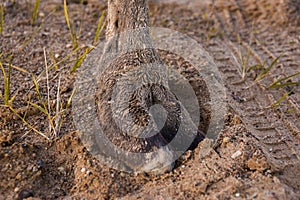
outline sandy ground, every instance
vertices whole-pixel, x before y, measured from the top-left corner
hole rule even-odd
[[[0,199],[109,199],[291,199],[300,199],[300,86],[286,83],[299,82],[299,75],[282,80],[283,87],[272,89],[267,87],[280,77],[285,78],[300,71],[300,2],[296,0],[266,0],[262,1],[238,0],[225,1],[221,0],[189,1],[151,1],[150,6],[151,26],[165,27],[185,33],[200,43],[213,57],[222,75],[227,92],[228,114],[224,116],[225,125],[214,148],[207,148],[208,142],[203,140],[194,151],[188,151],[177,161],[175,169],[171,172],[158,176],[146,174],[131,174],[111,169],[98,161],[86,150],[72,121],[72,112],[70,108],[62,114],[63,122],[56,138],[49,130],[49,121],[46,115],[26,102],[41,103],[33,84],[32,73],[38,78],[42,98],[47,99],[47,81],[45,72],[44,49],[47,55],[47,66],[54,66],[49,72],[49,81],[51,108],[54,112],[59,77],[61,74],[61,84],[60,89],[62,105],[65,107],[73,91],[76,74],[70,71],[76,59],[85,51],[85,47],[92,46],[100,13],[107,8],[105,1],[90,1],[84,5],[73,3],[68,4],[70,18],[76,28],[80,49],[74,52],[61,1],[41,1],[37,20],[33,26],[31,22],[34,1],[18,1],[14,4],[5,3],[5,17],[2,35],[0,35],[0,59],[2,63],[10,63],[9,55],[13,55],[11,63],[14,67],[11,72],[11,94],[17,94],[13,103],[13,108],[28,123],[49,138],[49,140],[34,131],[7,108],[0,106]],[[271,70],[259,81],[253,81],[261,74],[261,69],[244,70],[243,66],[251,66],[265,62],[267,67],[279,56],[280,57]],[[289,94],[276,107],[269,107],[286,94]],[[3,73],[0,73],[0,90],[4,91],[3,80]],[[105,34],[101,32],[102,40]],[[20,71],[18,67],[26,70]]]

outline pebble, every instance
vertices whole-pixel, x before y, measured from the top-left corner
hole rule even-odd
[[[82,168],[81,171],[83,174],[86,170],[86,168]]]
[[[28,165],[27,167],[27,171],[32,171],[34,167],[34,165],[30,164],[32,165]]]
[[[23,191],[22,189],[18,195],[18,199],[17,197],[18,200],[21,199],[19,200],[25,199],[31,197],[33,197],[33,191],[29,189],[23,189]]]
[[[71,45],[70,43],[66,45],[66,48],[72,48],[72,43]]]
[[[202,146],[201,144],[201,149],[199,153],[199,157],[201,160],[208,156],[209,156],[212,151],[212,144],[213,140],[209,139],[205,138],[207,139],[205,139],[201,142]]]
[[[232,154],[231,158],[234,159],[242,155],[242,152],[239,150],[237,151],[233,154]]]
[[[38,168],[42,168],[43,166],[43,162],[40,160],[37,161]]]
[[[64,167],[59,167],[57,168],[60,172],[64,172],[65,171]]]
[[[13,7],[13,2],[11,1],[5,1],[4,4],[5,9],[6,8],[11,7]],[[2,2],[3,2],[3,1],[2,0]]]
[[[20,173],[18,173],[16,177],[15,176],[16,180],[20,180],[22,178],[22,174]]]
[[[39,17],[45,17],[45,13],[43,12],[39,12]]]
[[[223,140],[223,144],[226,144],[230,142],[230,138],[228,137],[224,137]]]
[[[236,193],[235,196],[236,197],[240,197],[240,193]]]
[[[38,169],[35,165],[32,170],[33,172],[37,172],[38,170]]]

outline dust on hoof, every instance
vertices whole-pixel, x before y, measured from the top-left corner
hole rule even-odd
[[[193,121],[187,122],[184,116],[190,115],[191,108],[187,111],[182,110],[182,105],[175,94],[169,88],[157,83],[143,83],[143,78],[141,78],[141,68],[136,67],[141,64],[139,59],[134,57],[134,53],[130,53],[119,57],[109,69],[102,74],[98,84],[96,99],[98,120],[102,129],[109,141],[119,149],[123,151],[128,152],[127,157],[131,153],[141,153],[145,154],[155,152],[156,154],[149,157],[148,162],[141,166],[137,163],[126,160],[123,163],[126,167],[141,170],[152,171],[155,173],[163,173],[171,170],[174,166],[175,157],[178,157],[179,152],[184,152],[189,149],[195,149],[197,146],[205,137],[204,133],[208,128],[210,117],[210,109],[209,104],[210,98],[208,90],[203,80],[191,64],[167,52],[159,52],[167,65],[172,62],[179,74],[184,76],[188,70],[196,73],[185,78],[191,82],[189,82],[199,105],[195,113],[198,113],[196,117],[201,118],[200,123],[193,127],[188,125]],[[172,85],[176,87],[180,84],[176,77],[169,77]],[[128,80],[135,83],[141,83],[139,87],[133,87],[133,89],[127,89],[131,87]],[[150,110],[158,104],[162,109],[155,113]],[[177,135],[180,126],[185,126],[181,130],[185,134]],[[176,91],[181,95],[186,96],[185,89],[180,89],[184,91]],[[193,104],[187,95],[187,101],[184,105]],[[161,74],[154,74],[153,77],[159,77]],[[175,137],[177,137],[177,142],[172,142]],[[127,63],[130,57],[130,64]]]

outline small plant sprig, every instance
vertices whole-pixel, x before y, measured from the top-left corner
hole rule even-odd
[[[297,73],[281,78],[281,76],[280,76],[275,80],[268,86],[268,89],[277,89],[290,86],[295,86],[300,85],[300,81],[296,82],[290,81],[290,78],[300,75],[300,72],[297,72]],[[282,101],[286,99],[289,95],[293,93],[293,88],[292,90],[285,93],[284,94],[284,95],[270,106],[268,107],[276,107],[280,105]]]
[[[70,33],[71,39],[73,45],[73,49],[76,49],[78,46],[78,44],[76,32],[75,28],[74,28],[69,19],[69,14],[67,6],[67,4],[66,0],[64,0],[64,13],[67,25]]]
[[[283,78],[282,79],[280,75],[273,83],[271,83],[268,87],[268,89],[276,89],[288,86],[295,86],[300,85],[300,81],[296,82],[290,81],[289,82],[290,78],[300,75],[300,72],[298,72],[296,73]]]
[[[252,54],[251,53],[250,49],[248,47],[246,54],[242,53],[242,50],[239,51],[239,56],[241,63],[241,70],[242,80],[244,80],[246,76],[246,74],[249,69],[249,61]],[[238,43],[241,44],[243,43],[242,39],[239,33],[237,36]],[[251,38],[250,38],[251,40],[253,39]],[[251,46],[251,41],[250,44]]]
[[[75,63],[71,69],[70,73],[71,72],[72,73],[76,71],[77,69],[78,68],[79,68],[86,56],[90,51],[91,50],[88,46],[85,51],[82,55],[78,57]]]
[[[69,18],[69,13],[66,0],[64,0],[64,13],[67,26],[69,30],[73,47],[73,50],[76,51],[79,49],[79,46],[77,38],[77,34],[75,29]],[[93,45],[96,45],[99,39],[99,37],[102,31],[103,31],[106,24],[105,15],[105,11],[102,11],[102,13],[98,20],[97,27],[95,35],[93,42]],[[95,47],[93,46],[89,46],[91,47],[86,47],[85,50],[82,54],[78,55],[77,60],[76,58],[75,63],[72,67],[70,71],[72,73],[76,71],[80,66],[88,53]]]
[[[249,67],[248,71],[256,69],[258,69],[260,72],[257,76],[255,80],[255,82],[257,82],[263,78],[268,74],[278,61],[281,56],[281,55],[279,56],[273,60],[271,64],[269,66],[265,66],[267,65],[267,61],[266,60],[262,63],[264,64],[259,64]]]
[[[4,65],[4,64],[1,59],[0,62],[0,66],[3,76],[4,89],[3,96],[0,92],[0,97],[3,101],[5,106],[12,105],[13,102],[15,98],[17,93],[10,98],[11,92],[11,79],[12,61],[12,56],[11,54],[8,58],[9,62],[7,65],[8,69],[6,71]],[[2,54],[1,53],[0,58],[2,57]]]
[[[55,106],[55,111],[52,112],[49,97],[47,97],[48,100],[46,101],[42,98],[38,83],[35,76],[33,75],[33,80],[36,90],[36,94],[37,92],[40,104],[36,103],[28,102],[28,104],[39,110],[42,113],[46,115],[49,123],[49,132],[53,134],[51,135],[56,138],[59,134],[65,115],[65,113],[70,106],[72,101],[72,99],[75,93],[75,89],[74,89],[65,106],[63,109],[63,105],[61,103],[61,97],[60,90],[61,80],[61,76],[60,74],[57,86],[57,91],[55,103],[53,106]],[[49,90],[48,89],[47,96],[49,96],[49,91]]]
[[[71,95],[66,104],[65,109],[61,102],[61,94],[60,90],[61,84],[61,74],[59,74],[59,76],[57,86],[57,90],[55,103],[51,103],[50,94],[49,73],[50,69],[55,69],[55,66],[62,61],[56,62],[52,65],[48,66],[47,62],[47,57],[45,48],[44,48],[45,70],[46,79],[47,91],[47,99],[45,100],[42,96],[42,94],[39,87],[39,81],[36,76],[32,74],[32,78],[34,87],[39,100],[38,103],[33,103],[29,101],[27,103],[47,116],[48,121],[49,125],[49,132],[53,134],[51,135],[56,138],[59,134],[61,126],[63,122],[65,116],[64,115],[67,110],[70,106],[73,97],[75,92],[75,89],[73,90]],[[53,107],[55,107],[55,110],[52,110]]]
[[[10,77],[11,69],[11,65],[9,65],[7,73],[1,61],[0,62],[0,66],[2,71],[4,82],[4,93],[3,95],[1,94],[0,98],[3,99],[4,103],[4,105],[9,105],[10,91],[10,81],[11,83]]]
[[[265,108],[267,108],[276,107],[280,105],[282,101],[286,99],[293,91],[288,92],[284,93],[285,94],[271,105]]]
[[[0,67],[3,75],[4,81],[4,92],[3,96],[0,92],[0,98],[3,100],[4,104],[0,105],[1,107],[5,107],[7,108],[16,116],[27,126],[32,130],[42,136],[47,139],[49,139],[48,137],[39,131],[27,122],[24,117],[21,116],[13,107],[13,102],[16,97],[18,93],[18,91],[16,91],[14,95],[11,97],[10,98],[11,88],[11,70],[14,69],[24,73],[28,73],[27,71],[23,69],[16,66],[12,65],[12,59],[13,55],[9,55],[11,56],[8,56],[8,63],[5,63],[2,61],[7,59],[0,59]],[[9,68],[6,70],[5,71],[5,66]],[[0,54],[0,58],[1,58],[3,54]]]
[[[279,89],[285,87],[292,86],[296,86],[300,85],[300,81],[294,82],[296,81],[291,81],[291,78],[296,76],[300,75],[300,71],[296,73],[285,77],[280,76],[273,81],[270,85],[266,86],[265,85],[266,89]],[[267,62],[266,60],[262,63],[264,64],[259,64],[252,66],[248,68],[248,71],[253,70],[259,70],[259,74],[256,77],[254,81],[257,82],[258,82],[262,79],[267,75],[269,74],[272,69],[278,61],[282,55],[279,55],[279,56],[275,58],[269,66],[267,66]],[[281,105],[281,102],[285,100],[290,95],[293,93],[293,89],[291,89],[283,94],[281,97],[269,106],[266,108],[276,107]]]
[[[11,107],[19,91],[19,89],[15,91],[15,92],[12,96],[11,91],[11,73],[13,69],[22,72],[20,73],[30,74],[26,70],[19,67],[15,66],[12,64],[13,56],[12,54],[10,55],[6,58],[2,58],[3,54],[4,53],[0,54],[0,67],[1,71],[0,71],[3,76],[3,84],[4,88],[3,95],[1,91],[0,94],[0,99],[2,99],[4,105],[6,106],[10,105]]]
[[[102,11],[102,13],[98,21],[97,26],[96,32],[95,34],[94,41],[93,45],[96,45],[99,39],[99,37],[102,31],[103,31],[106,24],[106,20],[104,20],[105,15],[105,11]],[[80,67],[86,56],[94,47],[94,46],[90,47],[86,47],[85,51],[79,56],[78,57],[75,63],[71,69],[70,72],[72,73],[74,72]]]

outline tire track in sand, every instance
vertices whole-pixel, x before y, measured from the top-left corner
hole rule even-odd
[[[274,1],[266,0],[262,1],[236,0],[225,1],[217,0],[212,2],[213,8],[213,17],[224,36],[224,40],[216,39],[211,40],[207,47],[208,51],[212,54],[223,76],[225,84],[229,92],[229,105],[236,111],[253,135],[257,140],[259,145],[265,154],[272,168],[285,183],[298,190],[300,189],[300,180],[296,178],[300,173],[300,90],[299,86],[281,88],[277,89],[268,89],[266,88],[280,76],[285,77],[300,71],[300,38],[296,35],[300,28],[285,24],[285,19],[289,15],[285,14],[287,2],[284,6],[282,1]],[[243,66],[249,66],[261,63],[265,61],[269,64],[279,56],[281,56],[278,61],[267,75],[258,82],[253,81],[254,72],[249,72],[245,74],[245,79],[243,80],[242,56],[248,58],[248,62]],[[271,105],[292,89],[293,92],[282,102],[283,106],[269,107]],[[300,81],[298,77],[293,77],[290,81]]]

